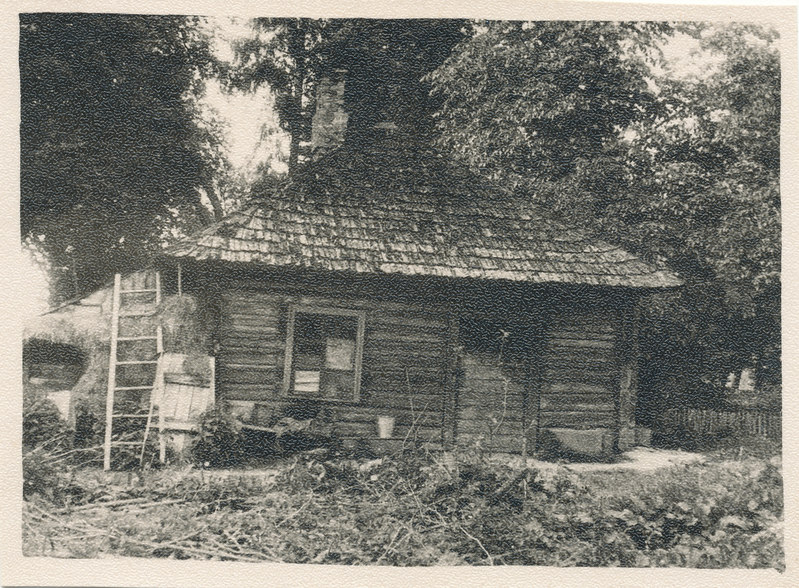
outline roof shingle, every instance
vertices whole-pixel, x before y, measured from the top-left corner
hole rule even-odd
[[[307,166],[272,194],[254,202],[165,251],[166,256],[361,273],[419,275],[544,283],[565,283],[642,288],[675,287],[682,283],[676,275],[648,264],[618,247],[596,239],[549,216],[532,204],[512,196],[509,192],[462,169],[429,149],[411,149],[389,145],[367,152],[341,149]]]

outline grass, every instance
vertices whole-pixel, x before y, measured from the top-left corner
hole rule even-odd
[[[374,460],[313,450],[279,462],[269,474],[240,472],[229,475],[186,468],[147,472],[133,483],[114,484],[97,470],[79,469],[59,478],[58,484],[70,484],[79,491],[30,495],[25,505],[23,534],[25,555],[87,558],[119,556],[312,563],[407,565],[491,565],[748,567],[784,569],[782,530],[782,480],[780,458],[718,456],[716,460],[648,472],[613,470],[576,473],[559,466],[543,469],[527,469],[491,462],[479,454],[462,454],[445,466],[439,454],[415,452]]]

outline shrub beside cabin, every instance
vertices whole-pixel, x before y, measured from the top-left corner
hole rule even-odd
[[[529,202],[477,176],[391,124],[379,125],[367,139],[344,141],[347,116],[341,112],[343,84],[322,83],[313,133],[317,156],[276,189],[258,196],[247,206],[167,251],[162,263],[181,266],[182,287],[212,308],[217,402],[226,402],[242,421],[267,427],[287,411],[328,421],[340,438],[365,440],[380,450],[411,439],[445,447],[480,443],[494,451],[529,452],[551,446],[584,454],[624,450],[636,442],[635,413],[637,364],[636,301],[644,293],[681,284],[677,277],[546,215]]]

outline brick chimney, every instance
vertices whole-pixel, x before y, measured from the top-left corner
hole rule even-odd
[[[344,140],[349,117],[344,107],[345,76],[346,70],[339,69],[334,71],[333,75],[324,77],[318,82],[316,110],[312,119],[311,136],[311,149],[313,153],[328,151],[342,144]]]

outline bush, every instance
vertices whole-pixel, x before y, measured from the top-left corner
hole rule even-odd
[[[66,460],[55,459],[52,453],[42,450],[34,450],[25,454],[22,461],[23,469],[23,498],[28,501],[35,495],[39,495],[58,505],[63,505],[81,494],[81,489],[71,481],[71,468]]]
[[[63,445],[68,442],[68,426],[62,419],[59,411],[55,404],[47,399],[43,398],[31,402],[23,407],[23,445],[29,448],[37,447],[45,443]]]
[[[229,467],[241,464],[245,456],[244,442],[238,422],[223,407],[215,407],[201,415],[198,437],[192,447],[192,455],[195,461],[201,465],[213,467]]]
[[[74,445],[77,447],[88,447],[102,445],[104,441],[104,436],[105,424],[104,419],[98,418],[87,402],[82,401],[76,403],[75,410],[75,424]]]
[[[754,472],[743,462],[707,465],[699,464],[646,475],[610,472],[595,474],[598,485],[562,468],[518,469],[492,462],[475,453],[458,456],[456,467],[444,467],[435,455],[409,451],[390,459],[361,460],[302,456],[281,472],[276,486],[297,500],[317,501],[317,513],[303,511],[291,528],[309,530],[334,546],[320,560],[326,563],[383,563],[397,565],[436,565],[442,563],[540,565],[752,567],[782,566],[782,489],[779,459]],[[312,536],[292,536],[296,549],[309,553],[320,550]],[[285,561],[308,562],[299,553],[286,555]]]
[[[207,367],[206,355],[211,349],[211,339],[210,326],[216,323],[215,311],[207,300],[186,294],[165,296],[158,309],[156,318],[163,328],[164,349],[170,352],[186,354],[195,360],[203,376]]]

